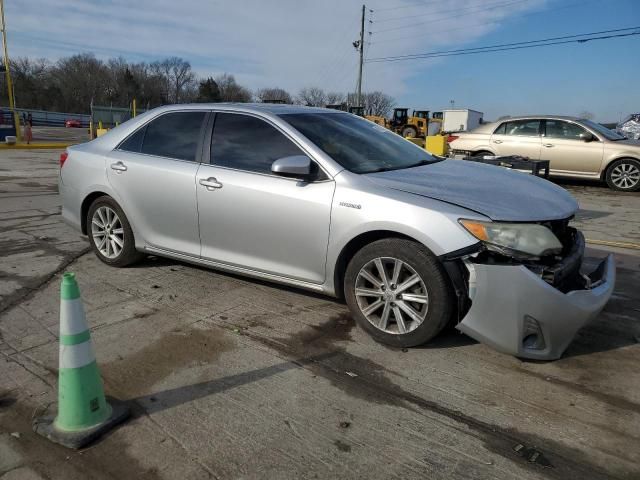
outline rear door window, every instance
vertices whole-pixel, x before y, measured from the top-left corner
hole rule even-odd
[[[298,155],[304,155],[303,151],[278,130],[263,120],[247,115],[231,113],[217,113],[216,115],[211,147],[211,164],[216,166],[225,167],[265,174],[271,174],[271,167],[274,161],[283,157]]]
[[[518,120],[514,121],[510,121],[505,123],[505,131],[500,133],[507,135],[518,136],[539,136],[540,132],[540,120]]]
[[[196,161],[197,151],[206,112],[172,112],[160,116],[152,121],[129,137],[119,146],[120,150],[129,151],[181,160]]]

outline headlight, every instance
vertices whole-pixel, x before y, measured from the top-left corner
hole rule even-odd
[[[459,221],[469,233],[483,242],[491,250],[512,256],[514,252],[520,252],[530,256],[538,257],[547,255],[561,253],[562,245],[552,231],[543,225],[528,223],[504,223],[484,222],[473,220],[460,219]]]

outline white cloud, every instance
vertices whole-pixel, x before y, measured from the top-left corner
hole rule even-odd
[[[10,55],[55,58],[92,50],[98,57],[105,58],[121,55],[130,60],[151,60],[176,55],[189,60],[200,75],[229,72],[253,89],[268,86],[280,86],[294,92],[303,86],[318,85],[330,90],[354,91],[357,71],[357,54],[351,43],[358,38],[361,3],[342,0],[201,1],[119,0],[92,2],[77,0],[31,0],[6,3]],[[465,45],[498,28],[501,22],[544,5],[546,0],[451,0],[447,2],[398,0],[394,1],[372,0],[367,6],[369,18],[375,23],[367,23],[366,30],[375,32],[365,38],[371,41],[366,54],[370,57],[409,54]],[[381,89],[393,95],[403,94],[407,80],[429,68],[435,61],[366,64],[364,85],[366,89]]]

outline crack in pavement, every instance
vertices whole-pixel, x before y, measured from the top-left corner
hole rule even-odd
[[[23,286],[13,293],[4,298],[0,303],[0,315],[28,299],[49,283],[55,276],[79,258],[87,253],[91,250],[91,246],[86,246],[86,247],[75,253],[65,257],[55,270],[38,278],[34,286]]]

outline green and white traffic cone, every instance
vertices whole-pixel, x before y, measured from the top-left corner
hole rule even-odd
[[[103,387],[77,282],[73,273],[64,273],[61,287],[59,373],[58,398],[58,410],[56,416],[45,416],[34,419],[33,428],[35,432],[55,442],[70,448],[79,449],[93,441],[129,416],[130,411],[127,405],[112,399],[108,402],[105,397]]]

